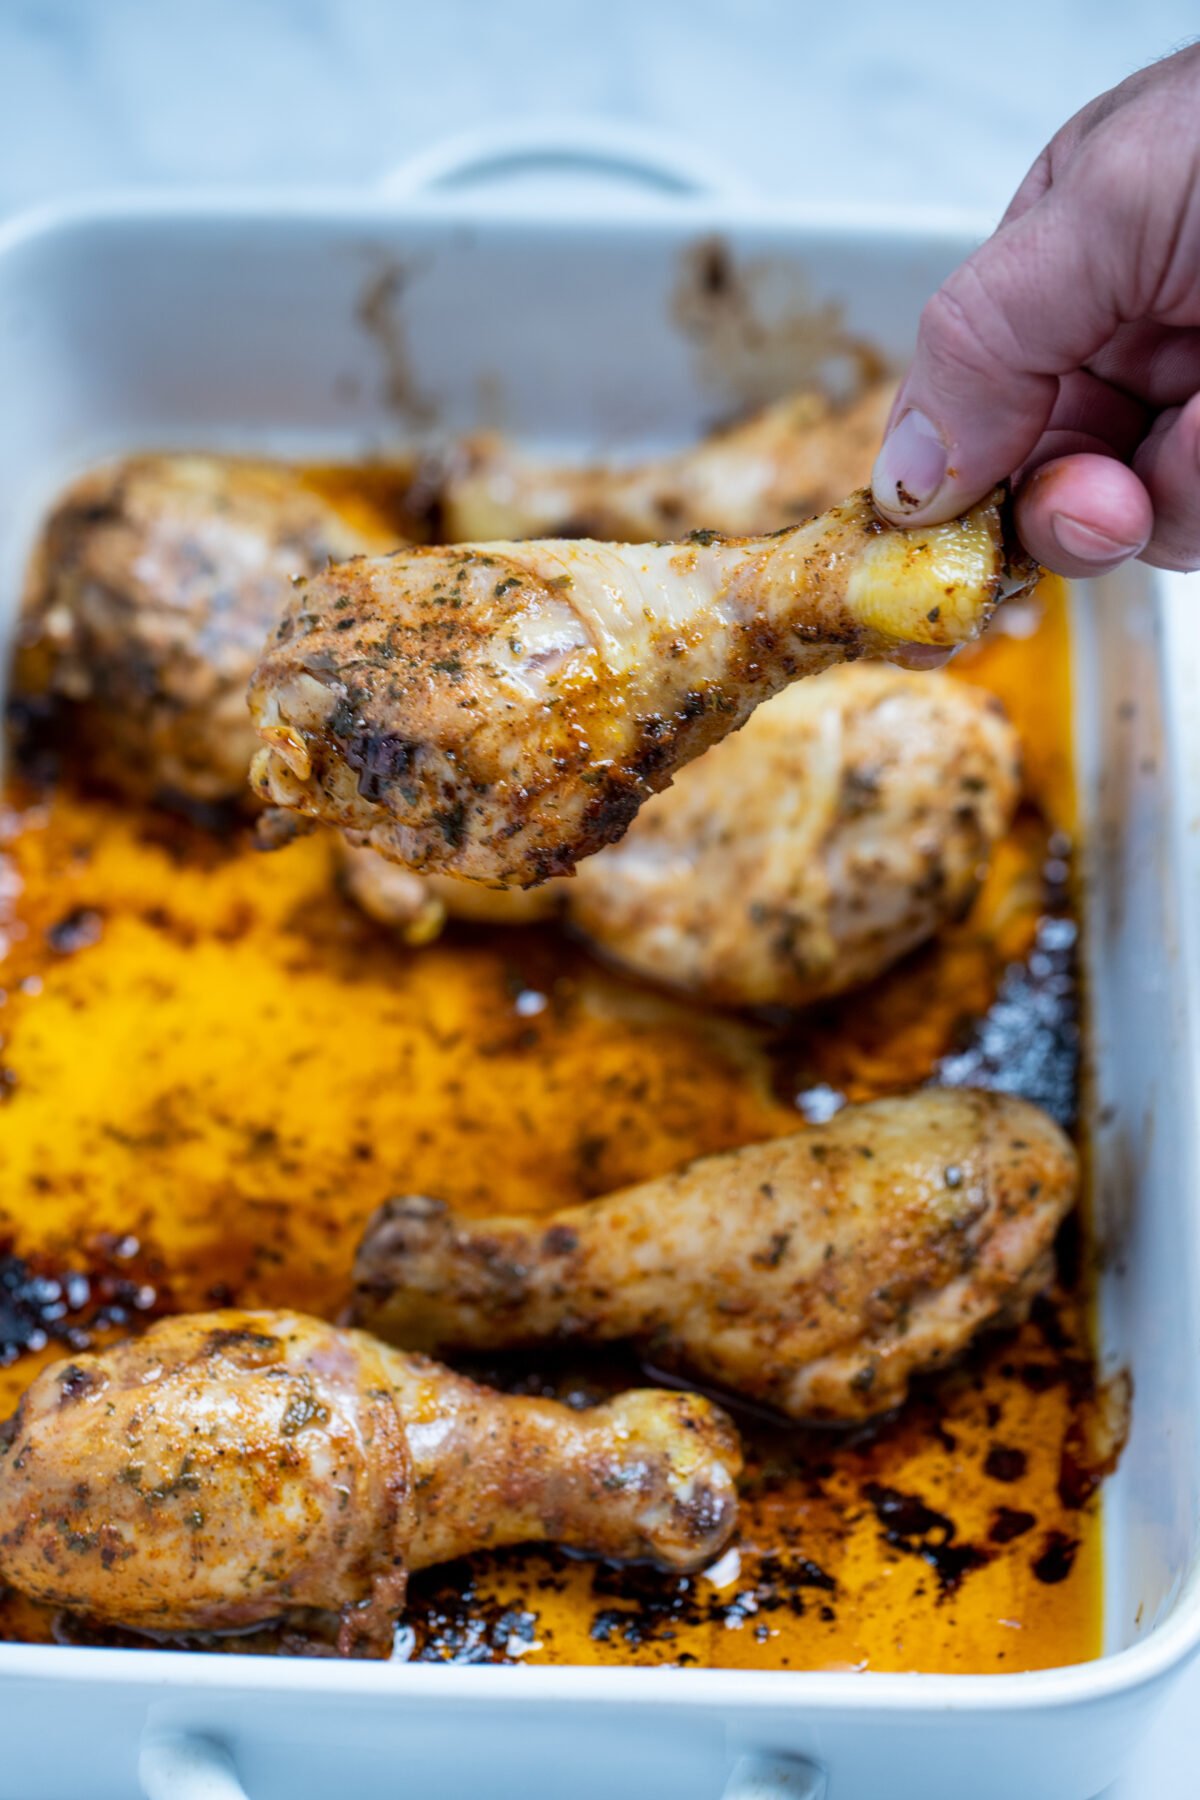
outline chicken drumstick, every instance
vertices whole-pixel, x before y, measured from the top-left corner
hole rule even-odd
[[[678,536],[699,527],[737,535],[770,532],[823,511],[868,477],[895,398],[895,382],[879,380],[841,409],[815,390],[796,392],[674,454],[629,466],[572,466],[531,456],[499,433],[477,433],[461,442],[450,457],[440,498],[449,540],[573,535],[638,542]]]
[[[445,915],[507,925],[561,917],[613,962],[651,980],[720,1004],[803,1006],[867,983],[968,908],[992,849],[1011,823],[1020,788],[1018,737],[992,694],[948,677],[912,673],[877,662],[837,666],[778,695],[754,711],[744,728],[680,771],[673,785],[646,804],[622,839],[581,863],[575,874],[528,890],[491,888],[446,876],[421,877],[369,850],[338,843],[346,887],[363,910],[419,945],[437,935]]]
[[[239,459],[197,456],[142,456],[88,471],[65,493],[47,522],[34,558],[18,633],[17,694],[55,698],[65,733],[86,769],[135,797],[206,803],[248,802],[247,772],[257,744],[244,696],[263,639],[281,618],[292,575],[316,573],[332,559],[392,550],[396,540],[365,517],[351,517],[320,497],[293,468]]]
[[[534,886],[620,836],[648,796],[667,785],[674,771],[744,722],[757,704],[793,680],[859,656],[884,656],[907,643],[950,648],[978,634],[1006,585],[1028,579],[1029,565],[1010,566],[998,492],[961,520],[909,533],[882,525],[864,491],[815,520],[768,538],[724,539],[705,532],[684,543],[632,546],[580,540],[430,547],[344,563],[299,583],[250,686],[250,709],[262,743],[251,778],[262,799],[338,825],[411,868],[514,886]]]
[[[1075,1199],[1075,1152],[1054,1122],[1026,1101],[992,1093],[931,1090],[846,1108],[827,1126],[705,1158],[659,1180],[537,1218],[456,1219],[441,1203],[416,1197],[389,1202],[369,1225],[356,1261],[357,1318],[384,1336],[413,1348],[447,1345],[493,1348],[557,1339],[634,1339],[660,1366],[676,1366],[800,1419],[861,1420],[902,1402],[912,1374],[947,1363],[985,1326],[1019,1317],[1050,1276],[1054,1233]]]
[[[387,1655],[408,1572],[489,1546],[552,1540],[598,1556],[647,1559],[680,1571],[704,1566],[723,1546],[735,1528],[740,1447],[728,1418],[704,1398],[684,1393],[639,1389],[582,1412],[548,1400],[504,1396],[420,1357],[404,1355],[367,1336],[291,1312],[227,1311],[167,1318],[136,1339],[44,1369],[8,1424],[0,1471],[0,1570],[11,1585],[37,1599],[141,1630],[168,1633],[229,1630],[316,1610],[340,1613],[339,1647]]]

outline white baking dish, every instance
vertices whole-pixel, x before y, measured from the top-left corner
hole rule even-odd
[[[143,1789],[180,1800],[383,1794],[636,1796],[818,1793],[826,1769],[833,1800],[1087,1800],[1119,1773],[1167,1680],[1200,1643],[1200,1296],[1196,1196],[1200,874],[1192,809],[1200,804],[1200,597],[1190,583],[1131,569],[1077,595],[1077,733],[1084,802],[1099,1211],[1106,1256],[1102,1338],[1105,1361],[1134,1370],[1134,1434],[1106,1498],[1108,1634],[1101,1661],[1048,1673],[973,1677],[411,1666],[0,1644],[1,1797],[118,1800]],[[562,188],[513,194],[498,177],[547,159],[540,140],[436,157],[374,196],[128,198],[21,219],[0,233],[0,572],[9,619],[33,520],[76,468],[123,447],[269,447],[321,457],[363,452],[430,425],[453,431],[488,421],[562,452],[686,440],[753,390],[803,376],[816,313],[832,302],[845,330],[902,359],[924,298],[968,244],[963,229],[932,220],[835,219],[712,191],[678,158],[586,134],[564,156],[593,175],[586,218]],[[695,245],[717,235],[750,283],[756,317],[775,324],[751,343],[698,328]],[[594,180],[604,165],[637,179],[618,205]],[[744,1751],[775,1763],[732,1774]]]

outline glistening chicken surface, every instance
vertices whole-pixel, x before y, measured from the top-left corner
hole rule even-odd
[[[393,548],[399,537],[367,504],[337,506],[307,485],[299,469],[229,457],[145,456],[91,470],[62,497],[45,526],[30,575],[18,636],[17,692],[53,701],[62,736],[75,740],[93,770],[136,797],[245,805],[248,769],[256,744],[244,696],[263,640],[281,616],[293,576],[318,573],[330,560]]]
[[[223,1311],[164,1319],[138,1339],[50,1366],[36,1378],[9,1424],[0,1469],[0,1570],[21,1592],[97,1619],[156,1632],[226,1631],[315,1611],[340,1615],[340,1648],[389,1655],[409,1571],[506,1544],[553,1540],[594,1556],[645,1558],[681,1571],[702,1567],[720,1551],[735,1527],[741,1454],[734,1428],[717,1408],[699,1396],[640,1389],[581,1413],[552,1401],[497,1394],[419,1356],[405,1356],[365,1336],[290,1312]]]
[[[369,914],[418,944],[431,941],[447,915],[476,922],[519,925],[558,917],[623,969],[708,1001],[741,1006],[804,1006],[866,984],[967,909],[998,842],[1011,824],[1020,784],[1020,742],[995,697],[963,682],[865,663],[835,667],[774,697],[754,712],[742,729],[678,772],[673,784],[646,804],[621,840],[582,862],[573,875],[529,890],[491,889],[450,877],[420,877],[369,849],[344,848],[343,869],[348,889]]]
[[[1075,1110],[1068,866],[1071,799],[1067,642],[1061,596],[1051,583],[951,666],[999,695],[1023,738],[1026,799],[968,916],[943,925],[936,944],[851,999],[759,1023],[675,1003],[588,957],[566,933],[457,925],[415,957],[342,905],[329,887],[329,845],[317,836],[278,858],[257,858],[239,833],[221,840],[140,805],[119,807],[88,786],[89,759],[71,756],[50,786],[10,787],[0,925],[8,941],[3,1085],[12,1246],[3,1261],[4,1406],[13,1405],[39,1361],[39,1321],[61,1343],[104,1326],[78,1298],[80,1287],[138,1315],[231,1303],[333,1314],[343,1302],[352,1244],[384,1192],[443,1194],[459,1218],[538,1214],[663,1174],[690,1156],[796,1130],[797,1113],[926,1081],[966,1034],[987,1036],[978,1076],[1040,1095],[1045,1030],[1065,1049],[1052,1101],[1066,1120]],[[397,1650],[425,1660],[989,1670],[1060,1665],[1098,1652],[1102,1556],[1089,1442],[1094,1364],[1073,1228],[1060,1240],[1057,1281],[1023,1326],[983,1341],[935,1384],[921,1382],[900,1415],[849,1435],[743,1419],[750,1462],[742,1484],[737,1552],[699,1578],[510,1548],[415,1574]],[[473,1358],[476,1378],[529,1393],[598,1400],[645,1377],[628,1352],[612,1344],[597,1353],[531,1350]],[[0,1631],[17,1640],[136,1643],[145,1639],[28,1601],[10,1587],[0,1598]],[[337,507],[397,491],[396,472],[375,467],[302,472]],[[204,1647],[311,1653],[327,1640],[308,1618],[302,1628],[186,1640]],[[1029,994],[1015,1006],[1006,975],[1008,968]],[[1046,956],[1038,918],[1060,934]]]
[[[864,491],[817,519],[768,538],[726,540],[706,532],[685,543],[635,546],[576,541],[430,547],[345,563],[299,584],[250,688],[250,710],[262,741],[251,776],[261,799],[332,823],[418,872],[444,872],[503,885],[528,886],[558,875],[623,833],[646,798],[667,785],[676,770],[743,723],[755,706],[792,681],[859,656],[885,656],[909,644],[951,648],[979,634],[1006,586],[1031,580],[1029,564],[1011,562],[999,492],[953,523],[910,533],[882,525]]]
[[[902,1402],[913,1375],[951,1362],[983,1327],[1019,1319],[1050,1278],[1053,1238],[1076,1197],[1077,1162],[1067,1137],[1038,1109],[1010,1096],[962,1091],[930,1092],[847,1108],[825,1127],[716,1155],[642,1186],[530,1220],[505,1217],[460,1222],[438,1202],[410,1196],[387,1203],[368,1228],[356,1260],[356,1316],[361,1323],[406,1347],[496,1349],[556,1340],[633,1340],[660,1366],[677,1368],[801,1420],[860,1421]]]

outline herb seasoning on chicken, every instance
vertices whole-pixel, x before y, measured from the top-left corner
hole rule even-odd
[[[736,1434],[722,1412],[700,1396],[637,1390],[582,1413],[553,1401],[501,1396],[418,1356],[403,1355],[363,1335],[294,1313],[227,1311],[165,1319],[140,1338],[45,1368],[21,1399],[0,1462],[0,1563],[6,1580],[26,1594],[103,1620],[159,1632],[234,1630],[312,1609],[341,1614],[340,1648],[390,1655],[392,1624],[403,1608],[407,1573],[489,1546],[554,1540],[594,1556],[649,1559],[668,1569],[698,1569],[720,1551],[734,1529],[741,1456]]]
[[[84,751],[91,770],[128,793],[209,804],[247,800],[247,772],[256,743],[244,696],[262,641],[281,616],[294,576],[314,575],[333,559],[395,547],[395,536],[360,516],[353,523],[307,484],[298,471],[279,465],[201,456],[147,456],[109,465],[86,474],[63,496],[47,524],[35,559],[20,627],[16,692],[46,695]]]
[[[652,980],[719,1004],[800,1007],[866,984],[967,909],[999,839],[1011,823],[1019,789],[1019,741],[996,698],[964,683],[875,663],[834,668],[775,697],[753,713],[744,728],[680,771],[671,787],[649,801],[621,840],[582,862],[574,875],[530,890],[492,889],[449,877],[420,877],[368,849],[343,849],[346,886],[364,910],[414,943],[429,942],[446,916],[500,924],[560,917],[614,962]]]
[[[862,492],[822,517],[769,538],[723,539],[706,532],[685,543],[642,546],[560,541],[426,548],[343,564],[299,584],[250,687],[250,707],[263,747],[254,758],[253,781],[260,798],[341,826],[403,864],[504,885],[528,886],[559,874],[623,833],[642,804],[682,766],[745,721],[755,706],[792,681],[842,661],[894,652],[909,644],[950,648],[978,635],[1008,582],[1031,579],[1029,566],[1011,567],[998,492],[956,522],[910,533],[883,526]]]
[[[1075,1200],[1077,1175],[1074,1151],[1055,1123],[1022,1099],[965,1091],[931,1091],[847,1108],[826,1127],[709,1157],[642,1186],[539,1217],[458,1220],[440,1204],[416,1197],[389,1202],[374,1219],[357,1253],[357,1315],[360,1322],[408,1348],[519,1346],[554,1339],[635,1340],[654,1358],[800,1419],[862,1420],[902,1402],[912,1374],[948,1363],[984,1326],[1018,1318],[1049,1279],[1054,1235]]]

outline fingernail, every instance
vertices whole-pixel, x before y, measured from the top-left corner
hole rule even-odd
[[[1095,527],[1061,513],[1052,513],[1051,528],[1056,542],[1066,555],[1084,562],[1110,563],[1137,555],[1143,547],[1141,543],[1126,543]]]
[[[934,424],[920,410],[912,409],[905,413],[886,440],[877,459],[873,475],[873,489],[880,502],[888,509],[902,513],[913,513],[927,506],[936,496],[946,477],[948,462],[947,450]]]

